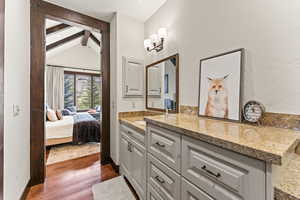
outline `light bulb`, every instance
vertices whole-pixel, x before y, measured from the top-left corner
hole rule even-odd
[[[167,29],[165,28],[160,28],[158,31],[158,35],[159,39],[162,39],[167,37]]]
[[[155,34],[154,34],[150,36],[150,38],[152,42],[153,43],[157,43],[159,40],[157,35]]]
[[[146,49],[151,47],[151,40],[149,39],[145,39],[144,42],[144,46]]]

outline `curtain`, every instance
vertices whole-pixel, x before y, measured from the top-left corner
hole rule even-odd
[[[63,68],[53,67],[46,67],[46,88],[45,86],[46,102],[47,106],[51,109],[58,110],[62,110],[64,107],[64,70]]]

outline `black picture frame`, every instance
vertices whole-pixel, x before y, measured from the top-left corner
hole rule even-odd
[[[244,72],[244,64],[245,50],[244,48],[241,48],[234,50],[219,54],[205,58],[204,58],[200,60],[199,79],[199,85],[198,92],[199,90],[198,101],[198,116],[201,117],[205,117],[207,118],[221,120],[226,121],[237,122],[241,123],[242,121],[242,111],[243,105],[242,107],[243,98],[244,76],[243,78]],[[239,97],[239,112],[238,110],[239,119],[237,120],[225,118],[215,117],[200,114],[200,110],[201,86],[201,77],[202,73],[203,63],[205,61],[219,57],[225,56],[230,54],[237,53],[235,52],[239,52],[241,53],[240,60],[240,78]]]

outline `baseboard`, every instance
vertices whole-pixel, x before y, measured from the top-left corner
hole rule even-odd
[[[101,160],[101,165],[104,165],[111,164],[114,170],[118,173],[119,173],[119,166],[115,164],[115,163],[110,156],[107,160]]]
[[[26,187],[25,187],[23,192],[20,198],[20,200],[26,200],[28,194],[30,189],[31,182],[30,179],[26,185]]]
[[[120,169],[118,168],[120,168],[118,164],[117,166],[116,164],[111,158],[111,164],[114,170],[119,174]]]

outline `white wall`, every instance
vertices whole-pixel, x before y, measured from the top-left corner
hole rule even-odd
[[[4,200],[15,200],[19,199],[30,177],[30,94],[30,7],[29,0],[11,0],[6,1],[5,10],[5,92],[5,100],[4,105],[5,109],[4,126]],[[21,111],[19,116],[13,117],[13,104],[20,106]]]
[[[117,90],[118,86],[117,77],[117,28],[117,16],[115,13],[115,15],[110,23],[110,54],[111,58],[110,63],[111,66],[110,71],[110,101],[111,106],[110,115],[110,133],[111,131],[110,140],[110,145],[111,157],[115,163],[118,163],[119,157],[119,153],[118,133],[119,135],[118,128],[118,116],[117,109],[118,111],[117,102]]]
[[[250,1],[228,0],[224,1],[212,0],[168,0],[145,24],[145,38],[156,31],[161,27],[167,27],[169,34],[166,49],[160,53],[147,56],[147,64],[159,59],[178,52],[180,59],[180,104],[185,105],[198,106],[198,94],[199,68],[200,59],[213,55],[242,47],[246,49],[246,56],[244,94],[244,101],[252,99],[258,100],[264,104],[269,112],[300,114],[300,89],[299,85],[300,63],[300,41],[299,37],[300,33],[299,23],[300,13],[300,1],[296,0],[285,1],[279,0],[254,0]]]
[[[47,64],[65,66],[69,67],[82,68],[96,70],[100,70],[100,52],[98,53],[91,47],[87,46],[83,46],[80,44],[78,44],[74,46],[53,55],[47,53],[46,62]]]
[[[118,121],[117,117],[119,112],[136,111],[140,111],[145,109],[145,98],[123,98],[122,87],[122,57],[132,57],[140,60],[144,60],[144,49],[143,45],[144,35],[144,23],[136,20],[130,17],[117,13],[116,13],[111,22],[111,89],[111,103],[112,107],[111,116],[111,157],[118,165],[119,161],[119,130]]]

